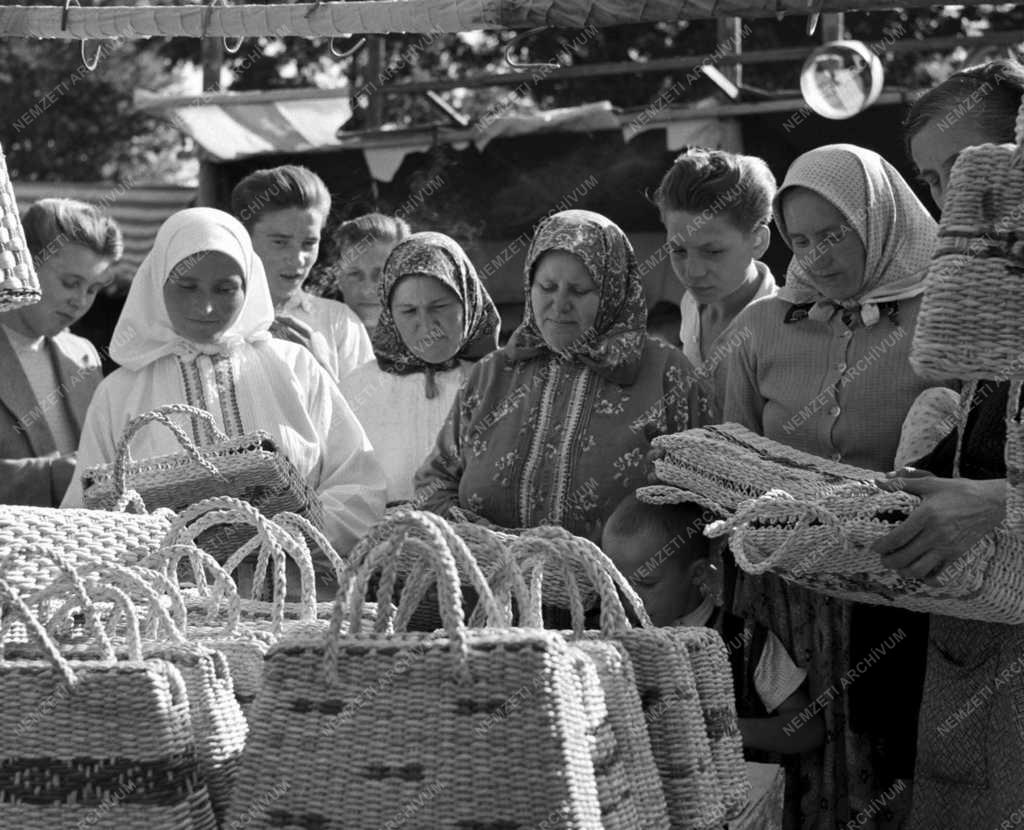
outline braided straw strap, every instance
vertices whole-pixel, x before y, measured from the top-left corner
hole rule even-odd
[[[550,567],[563,569],[563,584],[569,587],[585,580],[596,590],[601,602],[601,634],[583,631],[583,606],[576,598],[571,607],[575,635],[587,638],[611,638],[625,649],[635,669],[636,691],[643,706],[646,729],[672,826],[712,827],[722,823],[726,813],[725,803],[746,798],[745,771],[737,728],[721,731],[721,702],[717,692],[722,683],[713,677],[708,685],[695,672],[721,672],[721,666],[692,662],[685,640],[673,629],[654,628],[636,592],[607,556],[589,540],[573,537],[572,543],[564,547],[554,559],[522,544],[520,561],[532,591],[543,590],[545,575],[539,580],[537,575]],[[548,541],[560,535],[555,528],[539,528],[532,532],[540,540]],[[643,781],[644,769],[634,768],[634,786],[639,792],[651,787]],[[643,627],[631,628],[623,603],[623,597]],[[703,710],[702,686],[715,691],[711,704]],[[731,696],[731,674],[726,666],[725,676]],[[622,738],[622,743],[635,743],[636,739]],[[735,705],[732,701],[732,717],[735,725]],[[536,609],[538,602],[535,597],[531,606]],[[715,734],[714,751],[710,737]]]
[[[478,594],[483,614],[492,625],[505,619],[481,571],[464,546],[427,515],[408,510],[394,517],[408,531],[405,538],[382,535],[355,556],[337,597],[329,632],[280,641],[268,654],[264,684],[251,713],[252,732],[229,819],[251,818],[254,826],[301,824],[308,815],[344,817],[346,827],[377,827],[406,822],[402,807],[416,798],[416,825],[447,830],[471,826],[543,826],[599,828],[601,818],[576,655],[558,633],[501,628],[467,629],[463,616],[460,569]],[[397,586],[395,545],[401,545],[410,566],[394,617],[400,629],[423,593],[423,582],[435,581],[444,630],[437,633],[365,633],[360,607],[372,581],[379,576],[377,597],[388,604]],[[251,810],[262,792],[287,782],[288,788],[268,808]]]
[[[38,302],[41,298],[41,292],[31,253],[28,246],[16,202],[14,190],[3,151],[0,146],[0,312],[8,311]]]
[[[946,190],[938,242],[928,271],[927,285],[914,333],[910,361],[919,375],[941,379],[999,379],[1024,377],[1024,338],[1019,321],[1024,318],[1024,293],[1021,279],[1024,267],[1024,106],[1022,102],[1016,120],[1016,144],[982,144],[963,149],[954,163]]]
[[[920,500],[903,492],[873,491],[864,484],[819,500],[796,499],[782,492],[772,492],[743,506],[733,518],[709,526],[706,532],[712,537],[730,534],[730,546],[740,568],[751,573],[770,572],[811,589],[845,599],[955,617],[1020,624],[1024,618],[1024,541],[1002,527],[944,568],[934,584],[903,577],[882,565],[879,555],[871,549],[871,544],[904,520]]]
[[[36,599],[44,606],[57,595],[46,590],[27,600],[10,584],[0,578],[0,608],[4,613],[3,632],[15,614],[42,649],[12,660],[10,647],[0,654],[0,729],[5,739],[0,745],[0,826],[26,828],[70,827],[94,823],[96,815],[104,816],[103,827],[213,830],[216,825],[205,784],[196,765],[194,736],[188,693],[180,671],[168,661],[142,657],[138,617],[128,594],[106,580],[79,577],[70,557],[38,547],[30,553],[53,560],[67,595],[81,610],[94,639],[60,647],[29,603]],[[124,615],[124,644],[114,648],[98,618],[104,606]]]

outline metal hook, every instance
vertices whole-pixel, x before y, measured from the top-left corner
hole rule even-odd
[[[214,7],[222,4],[227,7],[227,0],[211,0],[210,4],[206,7],[201,36],[205,38]],[[222,39],[223,46],[226,52],[230,54],[236,54],[240,49],[244,40],[244,36],[240,36],[234,39],[234,44],[229,43],[230,38],[225,35]]]
[[[352,57],[362,49],[366,43],[366,38],[360,37],[352,47],[344,51],[339,52],[335,49],[334,44],[335,39],[333,36],[330,40],[329,47],[332,54],[337,57],[342,59]]]
[[[81,49],[80,51],[82,63],[89,72],[94,71],[97,67],[102,54],[102,44],[97,44],[96,51],[91,61],[86,57],[86,45],[89,39],[85,38],[81,40]],[[79,0],[65,0],[62,13],[61,26],[61,31],[67,31],[69,18],[69,13],[71,5],[81,8]]]
[[[537,27],[518,34],[505,46],[504,55],[505,60],[508,66],[515,69],[531,69],[543,67],[550,67],[551,63],[539,62],[519,62],[513,59],[513,53],[522,43],[527,38],[545,31],[549,27]],[[561,61],[556,62],[561,66]]]

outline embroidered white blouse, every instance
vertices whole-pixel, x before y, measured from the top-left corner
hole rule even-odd
[[[188,403],[210,411],[224,433],[235,436],[261,429],[275,438],[284,453],[318,493],[324,506],[327,536],[343,555],[361,538],[384,511],[386,481],[364,430],[328,375],[308,350],[290,342],[266,340],[240,346],[227,353],[194,355],[192,359],[168,354],[137,370],[121,368],[102,381],[89,408],[83,430],[76,473],[63,502],[64,507],[82,506],[81,473],[95,465],[112,462],[124,427],[132,417],[168,403]],[[132,442],[133,457],[144,458],[181,451],[175,437],[157,424],[142,430]],[[203,428],[198,436],[193,424],[192,439],[205,443],[210,439]]]
[[[463,361],[459,367],[434,374],[438,395],[434,398],[426,398],[424,374],[420,373],[401,375],[382,371],[375,361],[358,368],[339,383],[342,393],[365,429],[387,478],[387,502],[411,500],[414,494],[413,479],[416,471],[431,452],[471,364]]]

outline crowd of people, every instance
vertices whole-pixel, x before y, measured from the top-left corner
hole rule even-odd
[[[403,220],[375,213],[345,222],[331,235],[328,297],[306,291],[332,204],[325,184],[305,167],[287,166],[253,172],[232,192],[231,212],[193,207],[169,217],[135,276],[110,344],[93,344],[67,331],[87,310],[122,248],[117,224],[89,204],[45,199],[27,209],[23,222],[42,288],[42,302],[0,315],[0,503],[82,507],[84,472],[112,461],[128,420],[159,405],[185,403],[207,410],[228,437],[264,430],[323,501],[326,535],[344,555],[392,504],[405,503],[455,519],[511,529],[555,523],[600,545],[637,588],[655,625],[716,626],[729,646],[743,741],[750,757],[778,759],[787,769],[786,828],[996,826],[1019,806],[1019,777],[1024,774],[1024,674],[1004,670],[1024,657],[1021,628],[841,602],[773,577],[739,574],[726,549],[696,532],[708,518],[697,505],[651,506],[633,496],[650,479],[653,437],[729,421],[793,448],[875,471],[881,485],[921,496],[921,507],[876,546],[883,563],[905,576],[932,577],[1005,519],[1004,425],[1009,383],[979,383],[959,445],[948,416],[960,407],[958,378],[937,385],[915,375],[908,358],[938,226],[895,167],[871,150],[843,143],[813,149],[794,160],[778,187],[773,171],[757,156],[691,148],[675,162],[652,197],[664,224],[672,268],[685,287],[678,346],[649,335],[644,289],[630,240],[612,220],[584,209],[554,213],[535,227],[523,274],[523,321],[502,346],[498,311],[466,250],[438,229],[413,232]],[[998,61],[958,73],[915,101],[905,125],[908,151],[940,210],[957,156],[966,146],[1011,141],[1024,86],[1024,67]],[[136,459],[174,453],[179,446],[171,434],[150,429],[132,443]],[[773,225],[793,254],[782,281],[762,263]],[[853,683],[850,671],[882,642],[895,645]],[[194,418],[189,427],[197,444],[216,440],[209,424]],[[96,345],[121,367],[103,379]],[[937,728],[966,706],[955,730]]]

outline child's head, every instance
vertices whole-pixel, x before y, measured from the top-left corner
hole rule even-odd
[[[691,149],[678,157],[652,196],[666,228],[672,266],[677,276],[700,304],[720,302],[743,286],[756,272],[753,262],[764,254],[770,242],[769,225],[777,182],[767,164],[761,158],[715,150]]]
[[[264,266],[274,305],[279,308],[299,292],[318,256],[321,232],[331,208],[331,197],[322,179],[304,166],[285,165],[256,171],[242,179],[231,193],[231,210],[250,233],[254,247]]]
[[[377,324],[381,311],[378,290],[383,267],[393,248],[410,235],[410,227],[403,219],[378,213],[369,213],[344,222],[332,234],[332,245],[336,259],[331,268],[335,280],[346,302],[357,314],[368,329],[372,330]]]
[[[629,580],[642,600],[653,623],[660,626],[669,625],[694,610],[701,602],[700,586],[707,581],[709,566],[709,541],[703,536],[704,513],[700,507],[692,503],[653,505],[640,502],[632,493],[620,503],[604,525],[602,537],[602,549]]]
[[[107,275],[109,266],[121,257],[123,250],[122,234],[116,222],[93,206],[76,200],[57,198],[41,199],[29,207],[22,219],[27,245],[34,262],[42,296],[40,302],[13,311],[24,333],[38,337],[55,335],[81,318],[90,308],[97,294],[110,281]]]

